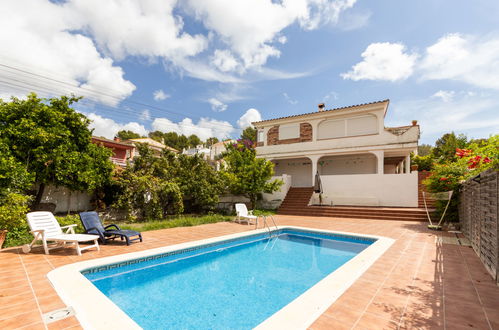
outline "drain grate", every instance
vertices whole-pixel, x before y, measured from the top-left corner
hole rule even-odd
[[[47,324],[61,320],[69,317],[75,315],[74,311],[72,307],[67,307],[60,309],[56,310],[43,314],[43,318],[45,323]]]

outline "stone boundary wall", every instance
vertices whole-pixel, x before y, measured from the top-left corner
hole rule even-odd
[[[459,208],[459,217],[463,234],[470,240],[473,248],[488,271],[499,285],[499,172],[494,170],[487,170],[476,177],[465,182],[460,193]]]

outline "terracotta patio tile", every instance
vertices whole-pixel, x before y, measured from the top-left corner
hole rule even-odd
[[[75,318],[77,317],[72,316],[65,319],[47,324],[47,328],[50,330],[60,330],[75,326],[79,326],[79,321]]]
[[[42,313],[45,313],[53,311],[65,307],[65,305],[61,299],[59,297],[54,290],[54,294],[46,296],[39,296],[38,301]]]
[[[377,295],[372,302],[365,311],[378,316],[395,322],[399,322],[402,315],[408,299],[408,297],[402,297],[399,295],[392,295],[385,294],[381,295]]]
[[[360,317],[363,313],[363,308],[359,306],[360,307],[346,306],[338,305],[334,305],[323,314],[329,317],[337,320],[347,324],[354,324]]]
[[[14,329],[33,324],[42,322],[41,315],[37,312],[28,312],[26,313],[20,314],[13,317],[2,320],[0,320],[0,329]]]
[[[35,299],[30,300],[32,301],[28,301],[18,304],[10,304],[0,305],[0,320],[14,317],[15,316],[29,312],[33,312],[38,310],[38,306]]]
[[[323,315],[320,318],[314,322],[309,328],[309,329],[316,330],[328,330],[332,329],[339,330],[349,330],[351,329],[353,324],[347,324],[333,318]]]
[[[380,329],[398,329],[398,322],[394,322],[391,320],[379,317],[379,316],[368,313],[364,313],[360,320],[354,328],[355,329],[363,330]]]
[[[487,323],[485,314],[481,306],[475,304],[463,303],[446,304],[445,305],[445,312],[446,322],[449,327],[454,326],[467,326],[472,327],[476,329],[484,329],[488,328],[488,323]]]

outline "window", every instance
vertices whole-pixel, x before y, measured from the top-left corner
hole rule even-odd
[[[258,130],[257,138],[257,142],[264,142],[264,131],[262,130]]]

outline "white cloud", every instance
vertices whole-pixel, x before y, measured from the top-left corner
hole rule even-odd
[[[198,34],[193,36],[183,31],[183,22],[181,17],[173,13],[177,1],[173,0],[157,1],[125,0],[71,0],[65,6],[71,13],[78,25],[91,33],[99,45],[115,58],[122,59],[128,56],[165,57],[174,62],[176,58],[193,56],[204,50],[207,45],[206,37]]]
[[[151,120],[151,118],[150,111],[148,109],[144,109],[141,114],[139,118],[141,119],[139,120],[147,121]]]
[[[213,56],[211,62],[216,68],[223,72],[225,72],[234,71],[240,67],[240,65],[230,51],[226,50],[220,50],[216,49]]]
[[[171,97],[171,95],[167,94],[162,90],[161,89],[159,90],[154,91],[153,96],[153,97],[155,101],[160,101],[165,100]]]
[[[97,136],[101,136],[110,139],[114,138],[118,131],[123,130],[130,130],[144,136],[148,133],[144,126],[136,122],[131,122],[124,124],[118,123],[111,119],[103,117],[94,113],[86,114],[91,121],[90,128],[94,130],[93,135]]]
[[[208,99],[208,104],[209,102],[213,111],[222,112],[226,110],[227,110],[228,106],[219,100],[215,98],[212,98]]]
[[[405,52],[405,45],[398,43],[386,43],[371,43],[362,54],[363,60],[352,67],[352,71],[340,75],[345,79],[350,79],[355,81],[362,80],[382,80],[395,81],[407,79],[413,72],[418,55],[416,54],[409,54]]]
[[[370,18],[373,14],[370,12],[357,12],[353,13],[347,10],[340,18],[337,27],[344,31],[349,31],[359,29],[364,27],[368,25]]]
[[[298,101],[293,99],[285,92],[284,91],[283,95],[285,99],[289,104],[295,105],[299,102]]]
[[[436,139],[446,133],[453,131],[457,133],[464,133],[471,137],[487,137],[491,134],[497,134],[497,127],[499,127],[499,119],[497,116],[497,109],[499,106],[499,97],[493,94],[489,95],[481,93],[455,92],[452,99],[445,100],[440,97],[430,96],[426,98],[401,101],[392,103],[388,113],[387,126],[397,125],[408,125],[412,119],[418,120],[421,127],[421,143],[434,143]],[[392,121],[392,118],[397,118],[397,121]]]
[[[450,102],[454,98],[455,92],[456,91],[449,91],[439,90],[439,91],[433,94],[432,97],[436,98],[440,98],[442,101],[446,102]]]
[[[38,77],[12,69],[2,70],[2,79],[23,86],[23,92],[33,90],[42,95],[56,95],[73,93],[111,105],[115,105],[128,96],[135,90],[135,86],[123,77],[124,73],[122,69],[114,64],[111,58],[102,56],[97,50],[91,39],[83,35],[67,32],[78,28],[73,19],[74,15],[64,7],[47,1],[41,1],[18,0],[19,1],[0,1],[0,11],[2,15],[0,22],[0,43],[10,47],[2,47],[2,62],[8,65],[65,82],[66,84]],[[13,78],[22,82],[14,82]],[[103,94],[112,94],[112,97]]]
[[[229,137],[234,132],[234,128],[228,121],[221,121],[209,118],[201,118],[196,125],[190,118],[185,118],[180,122],[176,123],[166,118],[157,118],[153,121],[152,126],[153,130],[157,130],[165,132],[174,132],[188,136],[192,134],[195,134],[203,140],[205,140],[210,137],[215,137],[222,139]]]
[[[438,80],[447,79],[459,81],[483,88],[499,89],[499,38],[488,37],[486,38],[479,38],[472,36],[464,36],[460,34],[450,34],[441,38],[434,44],[427,48],[425,55],[420,65],[423,75],[423,79],[432,80]]]
[[[237,122],[238,126],[242,129],[246,128],[250,126],[252,122],[261,121],[262,119],[260,112],[256,109],[252,108],[250,108],[243,114]]]
[[[355,4],[356,0],[286,0],[279,2],[264,0],[188,0],[186,7],[201,21],[207,29],[216,33],[222,42],[226,44],[230,51],[232,58],[227,64],[223,61],[213,63],[224,70],[246,70],[263,66],[270,57],[280,57],[280,52],[275,46],[276,42],[281,44],[286,41],[281,34],[284,29],[295,23],[299,23],[303,29],[315,29],[322,24],[336,23],[341,13]],[[242,67],[235,65],[236,62],[241,63]],[[220,54],[214,56],[219,59]]]

